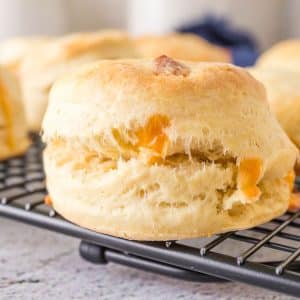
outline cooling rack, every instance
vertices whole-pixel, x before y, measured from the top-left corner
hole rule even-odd
[[[79,248],[80,255],[85,259],[91,262],[101,264],[112,262],[185,280],[202,282],[223,281],[238,281],[300,297],[300,263],[297,259],[300,255],[300,212],[289,213],[266,224],[247,230],[227,233],[209,238],[178,241],[154,242],[142,242],[130,241],[98,233],[82,228],[67,221],[60,216],[50,207],[44,204],[44,198],[46,192],[41,154],[43,146],[36,137],[32,146],[24,156],[18,157],[0,162],[0,216],[5,217],[77,238],[81,240]]]

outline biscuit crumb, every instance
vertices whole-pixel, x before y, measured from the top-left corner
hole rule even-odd
[[[154,60],[155,64],[155,68],[154,72],[156,75],[163,74],[181,76],[179,75],[185,76],[183,77],[188,76],[190,72],[189,68],[181,63],[180,63],[165,55],[163,55],[158,57]]]

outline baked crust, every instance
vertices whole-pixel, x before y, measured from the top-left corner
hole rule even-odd
[[[294,168],[297,150],[282,130],[269,108],[263,86],[244,70],[227,64],[175,61],[167,57],[155,59],[108,61],[97,62],[63,78],[54,85],[50,93],[50,102],[43,123],[43,138],[47,145],[44,155],[47,187],[55,209],[70,221],[97,231],[130,239],[149,240],[164,240],[196,237],[251,227],[269,220],[283,213],[289,205],[290,185],[285,176]]]

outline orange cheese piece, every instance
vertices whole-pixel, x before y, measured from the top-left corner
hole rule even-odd
[[[140,147],[147,148],[151,150],[155,153],[154,157],[151,157],[149,161],[150,165],[156,161],[155,157],[161,157],[165,154],[168,144],[169,140],[167,136],[164,132],[164,129],[170,125],[168,117],[157,114],[159,115],[154,115],[150,117],[144,126],[136,130],[136,134],[138,141],[135,146]]]
[[[293,191],[295,179],[295,174],[294,170],[291,170],[284,179],[286,180],[289,185],[290,189],[290,191]]]
[[[44,199],[44,203],[49,206],[52,206],[52,200],[50,196],[48,195],[46,195]]]
[[[300,193],[293,193],[290,195],[289,206],[288,210],[291,211],[296,211],[300,209]]]
[[[299,210],[300,208],[300,193],[291,193],[290,196],[289,202],[289,206],[288,210],[291,211]],[[294,170],[291,170],[284,179],[286,180],[289,185],[290,191],[292,192],[294,188],[295,177],[295,173]]]
[[[4,126],[6,127],[7,133],[6,138],[6,142],[9,148],[13,149],[15,145],[15,143],[13,135],[13,123],[11,107],[7,97],[7,93],[3,85],[0,80],[0,109],[3,113],[4,117]]]
[[[255,158],[247,158],[242,160],[241,160],[238,171],[238,183],[239,187],[246,197],[251,198],[255,198],[260,196],[261,192],[257,184],[260,177],[261,172],[262,168],[262,163],[261,159]]]

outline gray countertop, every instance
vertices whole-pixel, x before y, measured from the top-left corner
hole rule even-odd
[[[187,299],[191,300],[196,299],[270,299],[274,300],[294,298],[262,289],[238,283],[197,283],[185,282],[132,269],[114,264],[102,265],[93,265],[81,259],[78,254],[79,241],[74,239],[23,224],[0,218],[0,300],[29,299],[104,299]]]

